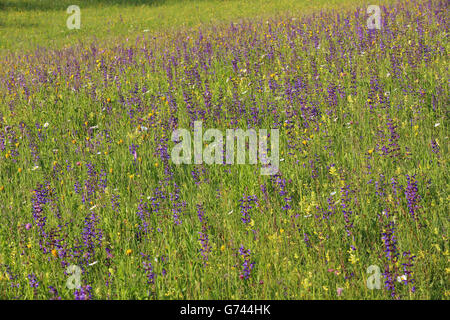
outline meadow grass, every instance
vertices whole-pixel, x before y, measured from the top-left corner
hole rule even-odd
[[[172,33],[184,28],[196,28],[229,23],[252,18],[272,18],[277,15],[289,13],[295,16],[301,16],[315,10],[350,7],[356,4],[364,6],[364,2],[352,0],[319,0],[315,1],[299,0],[294,1],[290,0],[271,1],[267,0],[229,1],[182,1],[178,0],[156,1],[133,0],[129,1],[111,0],[83,0],[77,1],[65,0],[61,1],[43,0],[38,1],[22,0],[7,0],[0,3],[0,51],[11,50],[16,51],[20,50],[31,51],[39,47],[50,47],[55,48],[70,46],[80,41],[85,42],[96,40],[106,44],[113,42],[119,39],[134,38],[145,31],[152,33]],[[65,10],[71,5],[79,5],[82,16],[81,22],[83,26],[78,30],[69,30],[66,26],[66,21],[69,16]],[[378,4],[386,3],[390,1],[382,1]]]
[[[403,1],[383,7],[383,29],[367,31],[365,8],[352,5],[357,2],[253,1],[198,1],[127,5],[95,1],[83,8],[81,30],[65,30],[64,0],[54,10],[51,2],[11,1],[3,2],[0,68],[0,217],[0,297],[6,299],[92,298],[107,299],[448,299],[448,112],[448,28],[446,24],[448,5],[441,1]],[[174,128],[192,128],[193,120],[202,120],[204,128],[278,128],[280,132],[280,172],[275,176],[261,176],[257,165],[175,165],[170,162],[171,133]],[[72,264],[82,268],[81,290],[68,289],[66,268]],[[380,266],[381,290],[367,288],[368,266]],[[256,196],[256,202],[248,202],[248,196]],[[240,219],[249,214],[249,223]],[[396,278],[407,275],[402,283]]]

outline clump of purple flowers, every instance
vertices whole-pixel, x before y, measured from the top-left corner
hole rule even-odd
[[[147,284],[150,286],[154,285],[156,276],[153,270],[153,266],[151,262],[150,261],[150,257],[147,255],[141,252],[141,255],[144,259],[143,264],[143,268],[145,272],[147,279]],[[150,297],[150,294],[151,292],[149,287],[149,289],[148,293]]]
[[[173,206],[172,208],[173,218],[175,225],[179,225],[182,224],[181,216],[183,212],[183,210],[186,206],[186,202],[184,201],[180,201],[180,190],[179,186],[175,183],[174,184],[174,191],[173,193],[169,193],[170,201],[170,202]]]
[[[310,238],[308,234],[309,233],[304,233],[303,236],[304,243],[305,243],[307,247],[311,247]]]
[[[390,157],[393,158],[398,157],[399,155],[400,148],[398,144],[398,141],[400,137],[399,135],[396,131],[397,126],[395,125],[393,120],[389,118],[387,124],[390,134],[388,148],[383,147],[383,151],[387,154],[390,154]]]
[[[407,185],[405,190],[405,194],[407,201],[408,208],[412,218],[417,221],[417,214],[420,207],[419,208],[419,203],[421,199],[421,197],[418,193],[418,188],[417,186],[418,184],[415,178],[415,175],[412,176],[406,175],[407,179]]]
[[[412,269],[414,261],[414,260],[417,256],[412,255],[410,251],[405,251],[407,252],[403,252],[403,256],[406,261],[406,262],[402,264],[403,266],[404,276],[405,274],[406,278],[403,282],[406,286],[409,283],[413,284],[415,283],[415,279],[411,276],[413,275]],[[410,291],[414,293],[416,289],[414,284]]]
[[[440,150],[439,146],[436,140],[437,139],[431,139],[431,143],[432,151],[433,153],[438,154]]]
[[[111,206],[113,211],[117,213],[119,213],[120,205],[120,196],[117,194],[112,194],[111,197]]]
[[[395,263],[398,259],[397,244],[397,240],[395,234],[395,225],[393,221],[390,221],[386,226],[384,231],[382,234],[382,239],[383,241],[387,260]]]
[[[292,197],[288,195],[287,188],[287,183],[285,178],[282,178],[281,173],[277,173],[277,174],[272,176],[272,182],[279,191],[280,196],[282,196],[284,201],[284,205],[282,206],[282,210],[287,211],[292,208],[290,204]]]
[[[82,197],[83,204],[89,203],[91,201],[95,200],[98,192],[104,192],[107,186],[107,173],[103,170],[99,173],[93,164],[89,162],[86,165],[88,176],[84,181],[84,190],[87,192],[83,192]],[[74,186],[75,188],[75,192],[80,193],[80,185],[77,181]]]
[[[382,238],[384,247],[384,251],[386,255],[387,261],[385,267],[385,271],[383,274],[385,278],[385,286],[390,292],[392,298],[396,298],[395,282],[397,274],[396,269],[396,264],[398,260],[397,240],[395,234],[395,224],[392,220],[386,225],[382,234]]]
[[[16,274],[12,271],[10,266],[6,264],[4,264],[5,269],[7,276],[7,277],[10,281],[10,287],[13,288],[18,288],[20,287],[20,283],[18,281],[18,275]],[[15,282],[16,281],[18,282]]]
[[[33,273],[32,273],[28,275],[28,279],[30,287],[33,288],[33,294],[36,299],[37,297],[37,289],[39,286],[39,282],[38,282],[35,274]]]
[[[61,298],[58,294],[58,290],[52,286],[48,286],[49,292],[51,293],[52,297],[51,296],[50,300],[61,300]]]
[[[92,299],[92,295],[91,290],[92,292],[92,287],[89,285],[84,285],[86,286],[82,286],[81,288],[74,291],[75,300],[90,300]]]
[[[41,184],[34,190],[34,194],[31,199],[32,203],[32,213],[35,224],[38,226],[39,230],[40,237],[39,242],[40,247],[43,252],[46,253],[50,251],[46,246],[48,235],[45,229],[47,218],[44,214],[44,205],[51,201],[49,191],[50,191],[50,187],[48,183],[43,184],[45,185]]]
[[[35,274],[33,273],[32,273],[27,276],[29,281],[29,284],[31,288],[38,288],[39,284],[39,282],[38,282]]]
[[[241,279],[249,279],[251,272],[254,267],[255,263],[254,262],[250,262],[251,253],[250,249],[245,250],[244,246],[239,247],[239,252],[244,261],[242,265],[242,272],[240,276]]]
[[[243,198],[238,201],[240,201],[240,205],[241,211],[243,217],[241,219],[244,224],[249,223],[251,220],[250,212],[253,207],[252,204],[257,204],[258,200],[256,195],[247,196],[243,195]]]
[[[142,235],[147,233],[148,231],[150,215],[151,212],[148,206],[148,203],[143,201],[142,197],[139,202],[138,207],[137,214],[140,220],[140,224],[138,226],[139,230],[137,234],[139,240],[140,238],[141,240]]]
[[[84,227],[82,231],[82,239],[84,244],[84,248],[86,251],[84,256],[86,264],[90,262],[90,259],[94,256],[96,248],[101,246],[102,238],[103,233],[101,229],[97,228],[97,225],[99,221],[98,217],[96,216],[94,212],[90,212],[90,213],[85,219],[84,223]]]

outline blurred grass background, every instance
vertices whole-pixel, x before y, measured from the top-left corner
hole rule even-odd
[[[184,28],[194,28],[207,25],[235,22],[245,19],[273,17],[282,14],[288,14],[300,16],[314,10],[340,8],[354,6],[366,6],[365,1],[351,0],[279,0],[275,1],[263,0],[248,0],[244,1],[228,0],[166,0],[63,0],[59,1],[49,0],[8,0],[0,2],[0,52],[32,51],[38,47],[45,47],[58,48],[69,46],[81,41],[90,41],[97,39],[107,42],[128,38],[132,39],[144,33],[172,32]],[[69,30],[66,25],[66,21],[70,15],[65,10],[71,5],[76,5],[80,7],[81,13],[81,28]],[[377,1],[381,4],[394,1]]]

